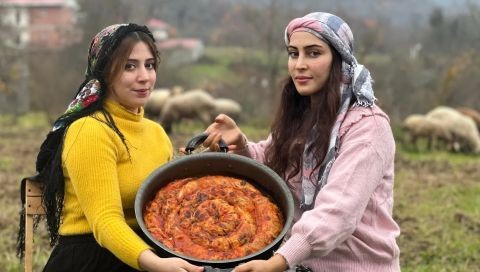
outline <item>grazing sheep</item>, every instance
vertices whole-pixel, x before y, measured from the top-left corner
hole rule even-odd
[[[238,119],[240,116],[242,110],[241,105],[237,102],[231,99],[225,98],[219,98],[215,99],[215,108],[212,116],[216,116],[222,113],[227,115],[234,119]]]
[[[177,86],[172,87],[171,92],[171,96],[174,96],[180,94],[184,92],[184,88],[180,86],[176,85]]]
[[[459,144],[460,150],[473,152],[474,153],[480,153],[480,136],[474,121],[469,117],[462,114],[455,109],[443,106],[439,106],[426,114],[427,118],[431,120],[438,120],[452,135],[454,142]]]
[[[437,149],[442,141],[444,143],[448,146],[451,144],[453,138],[449,130],[445,128],[438,120],[434,119],[428,119],[425,115],[417,114],[412,114],[407,117],[403,122],[403,126],[407,131],[410,138],[410,142],[418,149],[417,143],[418,139],[423,138],[427,139],[427,145],[429,150]]]
[[[155,119],[159,118],[162,108],[166,101],[170,96],[172,92],[168,89],[156,89],[154,90],[153,90],[149,97],[147,102],[144,107],[145,115],[146,116],[150,118]]]
[[[465,115],[471,117],[474,121],[477,127],[477,129],[480,133],[480,113],[477,111],[471,108],[465,107],[458,107],[460,108],[456,108],[456,110]]]
[[[179,94],[183,93],[183,88],[179,86],[175,86],[170,89],[156,89],[151,93],[149,98],[144,108],[145,110],[145,114],[148,118],[155,119],[159,120],[161,115],[162,109],[168,99]]]
[[[171,133],[173,124],[183,119],[189,119],[200,120],[206,125],[210,124],[214,118],[213,114],[215,107],[215,102],[213,97],[205,91],[200,89],[195,89],[170,97],[164,104],[160,117],[160,122],[167,133]]]

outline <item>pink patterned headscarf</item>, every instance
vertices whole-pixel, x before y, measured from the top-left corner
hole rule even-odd
[[[306,31],[327,42],[333,46],[340,54],[345,62],[351,65],[356,62],[356,61],[353,55],[354,43],[353,34],[349,26],[340,18],[332,14],[319,12],[315,12],[299,18],[293,19],[288,25],[285,31],[285,42],[288,46],[290,37],[294,32],[301,31]]]
[[[303,17],[293,19],[287,26],[285,30],[285,42],[288,47],[291,35],[296,32],[301,31],[308,32],[322,40],[325,41],[339,53],[342,59],[342,67],[343,77],[347,81],[341,85],[341,106],[334,125],[331,131],[329,146],[325,158],[315,158],[312,152],[307,151],[314,143],[315,136],[317,132],[316,127],[313,128],[304,150],[302,165],[302,186],[303,196],[301,206],[302,210],[312,209],[315,197],[319,190],[325,186],[328,180],[328,174],[338,154],[339,134],[339,129],[343,121],[350,106],[350,101],[354,96],[356,100],[354,106],[372,107],[376,99],[372,87],[372,80],[369,71],[363,65],[359,64],[353,54],[354,44],[353,34],[348,24],[339,17],[329,13],[315,12],[306,15]],[[321,167],[314,169],[319,160],[322,160]]]

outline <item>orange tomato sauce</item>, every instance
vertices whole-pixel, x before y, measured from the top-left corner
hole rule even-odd
[[[283,228],[284,222],[283,216],[277,205],[250,183],[245,180],[225,176],[214,175],[195,178],[189,178],[172,181],[158,191],[153,200],[147,203],[143,214],[145,225],[153,237],[172,250],[192,257],[204,260],[225,260],[243,257],[256,252],[268,245],[277,237]]]

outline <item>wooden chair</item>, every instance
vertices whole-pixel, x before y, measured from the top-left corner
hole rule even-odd
[[[42,215],[46,213],[42,204],[42,189],[40,184],[29,179],[26,179],[25,188],[25,245],[24,266],[25,272],[32,272],[33,256],[34,216],[37,215]]]

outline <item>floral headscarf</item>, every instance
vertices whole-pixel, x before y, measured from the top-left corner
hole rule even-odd
[[[130,32],[140,31],[149,35],[154,40],[153,36],[147,27],[131,23],[129,24],[117,24],[109,26],[100,31],[92,40],[90,46],[88,56],[88,63],[85,74],[86,78],[85,80],[73,101],[70,102],[64,115],[57,120],[54,125],[53,130],[56,130],[65,125],[64,117],[76,112],[80,112],[96,101],[105,94],[104,77],[104,68],[112,53],[118,45],[121,40]]]

